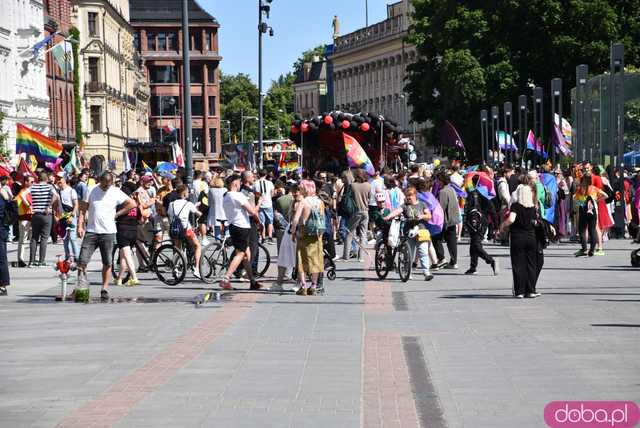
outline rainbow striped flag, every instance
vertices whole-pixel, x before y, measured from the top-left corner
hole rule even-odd
[[[375,174],[375,169],[371,161],[364,150],[355,138],[343,132],[343,138],[345,146],[347,160],[350,167],[364,168],[371,177]]]
[[[145,172],[153,172],[153,169],[147,165],[143,160],[142,163],[141,161],[142,165],[142,166]]]
[[[16,153],[24,153],[34,155],[39,161],[50,162],[55,162],[61,153],[63,149],[61,144],[47,137],[42,134],[27,127],[21,124],[17,124],[16,139]]]

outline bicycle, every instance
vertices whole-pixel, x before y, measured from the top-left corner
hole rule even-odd
[[[186,244],[186,249],[183,249],[170,242],[160,246],[154,254],[152,263],[155,268],[156,275],[160,281],[170,286],[175,286],[179,284],[184,280],[189,269],[195,270],[195,252],[191,245]],[[201,278],[212,277],[212,269],[208,259],[204,257],[204,251],[200,258],[199,271]]]
[[[407,233],[401,232],[398,244],[394,247],[388,244],[388,240],[382,239],[376,243],[375,252],[375,271],[379,279],[385,279],[390,271],[395,269],[398,273],[402,282],[407,282],[411,275],[413,258],[411,248],[408,242],[410,238]],[[402,218],[400,221],[400,230],[404,231],[405,222]]]
[[[227,270],[235,252],[230,237],[225,236],[221,239],[216,237],[216,241],[208,245],[203,249],[202,258],[207,261],[210,270],[204,273],[201,271],[202,280],[206,283],[212,284],[221,278]],[[258,243],[258,253],[257,268],[255,274],[257,278],[263,277],[269,269],[271,262],[271,257],[269,251],[262,243]],[[240,275],[237,271],[236,275]]]
[[[153,265],[153,259],[156,251],[153,242],[149,243],[141,240],[136,240],[134,247],[131,248],[132,256],[137,272],[143,273],[146,272],[155,272],[155,265]],[[113,250],[112,257],[113,262],[112,267],[112,272],[114,277],[117,277],[120,270],[120,250],[116,245]],[[122,279],[124,284],[130,279],[131,272],[129,270]],[[164,241],[159,244],[161,245],[169,243],[171,241]]]

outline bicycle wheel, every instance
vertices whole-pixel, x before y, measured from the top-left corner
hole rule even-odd
[[[157,276],[160,281],[168,285],[173,286],[177,285],[183,281],[186,275],[187,267],[187,263],[184,256],[180,250],[170,243],[162,246],[155,252],[153,264]]]
[[[211,243],[203,249],[201,258],[199,271],[201,276],[202,281],[208,284],[213,284],[225,271],[227,267],[226,264],[226,255],[220,243]]]
[[[261,242],[258,246],[258,256],[256,273],[255,273],[257,277],[263,277],[267,272],[270,266],[271,260],[270,254],[268,250]]]
[[[376,244],[375,251],[375,270],[377,275],[379,279],[385,279],[391,269],[388,259],[387,255],[391,250],[385,242],[380,241]]]
[[[412,264],[412,254],[411,249],[408,242],[403,242],[397,252],[398,256],[398,271],[400,278],[403,282],[407,282],[411,276]]]

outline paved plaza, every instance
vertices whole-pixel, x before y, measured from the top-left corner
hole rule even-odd
[[[12,269],[13,283],[8,296],[0,300],[1,349],[0,368],[0,427],[328,427],[517,428],[544,427],[543,406],[553,400],[640,400],[640,288],[640,273],[629,266],[630,241],[608,241],[606,256],[574,259],[575,245],[563,244],[546,250],[546,264],[539,283],[540,299],[511,299],[511,273],[507,247],[489,246],[489,252],[500,260],[501,275],[493,277],[488,266],[482,264],[476,277],[462,275],[468,266],[467,245],[463,245],[459,271],[440,271],[429,284],[417,279],[403,285],[392,272],[386,281],[378,281],[368,261],[338,264],[337,280],[327,283],[327,295],[302,297],[286,293],[247,292],[247,283],[236,283],[238,291],[221,293],[220,299],[197,308],[190,302],[208,289],[192,278],[178,287],[167,287],[145,273],[142,286],[134,288],[111,287],[112,304],[55,303],[51,297],[60,292],[53,268]],[[93,296],[98,296],[99,265],[93,264]],[[48,249],[52,257],[63,249],[59,245]],[[10,260],[15,260],[15,246],[11,246]]]

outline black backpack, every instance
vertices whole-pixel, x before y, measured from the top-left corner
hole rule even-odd
[[[171,238],[175,240],[179,240],[184,239],[185,234],[185,230],[183,225],[179,217],[183,209],[186,207],[187,203],[185,203],[181,209],[176,215],[175,213],[174,217],[171,222],[169,230],[169,234]]]
[[[352,189],[350,184],[345,184],[345,186],[341,200],[338,206],[338,213],[340,216],[349,217],[353,215],[357,210],[357,206],[354,197]]]
[[[631,265],[634,267],[640,267],[640,249],[636,249],[631,252]]]
[[[467,203],[466,211],[465,216],[465,224],[467,228],[470,232],[477,233],[481,233],[483,230],[486,222],[484,216],[481,211],[480,201],[478,199],[478,195],[475,191],[470,193]]]

